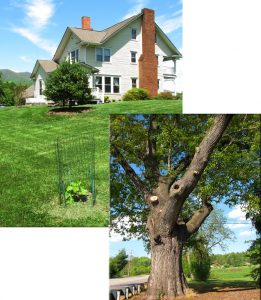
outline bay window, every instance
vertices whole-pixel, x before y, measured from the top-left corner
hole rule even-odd
[[[113,93],[119,93],[119,79],[120,81],[119,77],[113,77]]]
[[[102,89],[102,76],[96,76],[95,81],[95,87],[98,87],[101,91]]]
[[[95,77],[95,87],[97,87],[101,90],[106,94],[116,94],[120,93],[120,78],[117,76],[103,76],[99,75]]]
[[[111,77],[105,77],[105,93],[111,93]]]

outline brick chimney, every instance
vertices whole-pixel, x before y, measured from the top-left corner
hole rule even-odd
[[[154,10],[145,8],[141,11],[143,12],[142,21],[142,54],[139,59],[139,85],[141,88],[145,88],[149,90],[151,97],[158,95],[158,68],[157,59],[155,53],[155,14]]]
[[[82,29],[88,30],[92,30],[91,27],[91,21],[90,17],[84,16],[82,18]]]

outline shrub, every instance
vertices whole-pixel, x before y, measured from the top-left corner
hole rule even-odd
[[[191,263],[191,271],[195,279],[201,281],[205,281],[209,278],[211,266],[210,257],[206,248],[202,245],[200,247],[194,251]]]
[[[182,100],[183,98],[183,93],[176,93],[176,95],[174,97],[175,100]]]
[[[110,103],[111,102],[109,96],[104,96],[104,102],[106,103]]]
[[[146,89],[138,88],[133,88],[129,90],[124,94],[124,95],[122,99],[124,101],[132,101],[141,100],[150,99],[149,94],[149,93]]]
[[[175,98],[171,92],[161,92],[162,93],[159,93],[157,97],[154,98],[161,100],[159,99],[168,100],[174,100]]]

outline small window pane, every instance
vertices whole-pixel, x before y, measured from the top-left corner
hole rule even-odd
[[[106,62],[110,62],[110,49],[104,49],[104,61]]]
[[[113,80],[113,92],[115,93],[119,93],[119,78],[118,77],[114,77]]]
[[[103,49],[101,48],[96,48],[96,61],[98,61],[102,62],[103,60]]]
[[[137,79],[136,78],[132,78],[132,88],[136,88],[137,86]]]
[[[105,77],[105,93],[111,93],[111,77]]]
[[[43,95],[43,83],[41,78],[39,81],[39,94],[42,95]]]
[[[75,63],[75,51],[72,51],[71,54],[71,63]]]
[[[102,77],[100,76],[96,76],[95,81],[95,87],[98,87],[101,91],[102,89]]]
[[[131,52],[131,61],[132,63],[136,63],[136,52]]]
[[[137,30],[133,28],[132,31],[132,39],[136,40],[137,34]]]

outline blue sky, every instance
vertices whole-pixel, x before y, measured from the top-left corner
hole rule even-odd
[[[100,30],[108,27],[130,16],[140,12],[143,7],[151,8],[156,11],[156,21],[179,49],[182,49],[182,4],[181,0],[122,0],[123,1],[113,0],[109,1],[101,0],[98,2],[94,1],[78,0],[73,1],[63,0],[2,0],[0,14],[0,33],[2,41],[0,51],[0,69],[8,68],[17,71],[32,71],[36,59],[51,59],[56,48],[67,26],[77,27],[81,27],[81,17],[84,15],[91,17],[91,25],[96,30]]]
[[[251,224],[246,224],[245,213],[237,206],[230,208],[226,205],[220,204],[215,207],[223,210],[224,214],[227,219],[227,223],[232,223],[226,225],[234,232],[235,236],[235,240],[231,242],[227,242],[227,247],[224,252],[219,247],[215,247],[212,252],[218,254],[233,252],[237,252],[246,251],[249,247],[248,241],[256,238],[255,231]],[[127,254],[131,254],[134,256],[149,256],[145,250],[144,246],[142,241],[136,240],[134,239],[130,241],[123,242],[118,234],[113,234],[110,243],[110,256],[113,256],[117,254],[119,250],[124,249],[126,250]]]

